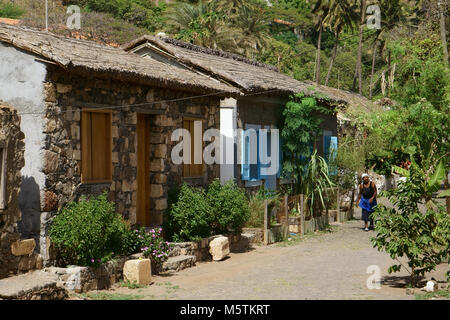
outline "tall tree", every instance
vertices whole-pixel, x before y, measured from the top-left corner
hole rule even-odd
[[[317,84],[320,84],[321,57],[321,45],[323,28],[323,24],[324,20],[328,13],[329,9],[329,4],[330,0],[319,0],[315,2],[315,5],[312,10],[312,13],[316,15],[316,29],[319,33],[318,32],[317,47],[315,67],[315,79],[314,79]]]
[[[358,48],[357,61],[356,65],[354,78],[353,83],[353,90],[356,91],[356,82],[358,79],[358,86],[359,84],[358,90],[359,94],[362,94],[362,56],[363,36],[363,32],[365,23],[366,13],[366,0],[361,0],[360,6],[360,10],[359,33],[359,37]]]
[[[443,50],[443,56],[444,62],[447,67],[448,63],[449,58],[447,45],[446,28],[445,20],[444,11],[442,7],[447,3],[442,3],[440,2],[442,1],[438,0],[439,13],[440,19],[440,24],[441,38]]]
[[[356,17],[355,6],[350,4],[348,0],[334,0],[330,2],[330,8],[327,15],[324,19],[324,27],[329,29],[333,31],[335,37],[333,46],[332,55],[325,82],[325,85],[327,85],[329,80],[332,69],[336,56],[339,43],[339,37],[342,31],[346,28],[353,31],[354,24]]]

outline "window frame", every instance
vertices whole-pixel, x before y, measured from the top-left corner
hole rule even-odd
[[[84,184],[90,184],[109,183],[113,181],[112,174],[113,176],[112,152],[113,148],[112,127],[112,110],[99,109],[91,108],[81,108],[81,121],[80,125],[81,137],[81,182]],[[109,117],[108,125],[109,130],[107,134],[110,138],[106,141],[109,145],[108,147],[109,151],[107,157],[108,155],[109,163],[104,163],[109,166],[109,171],[107,179],[100,179],[86,178],[86,162],[92,163],[92,153],[88,154],[87,146],[85,143],[85,128],[83,123],[87,113],[91,114],[96,113],[107,114]]]

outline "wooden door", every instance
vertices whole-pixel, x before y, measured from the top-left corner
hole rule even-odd
[[[138,182],[137,191],[137,213],[136,222],[142,226],[150,226],[150,120],[149,115],[142,114],[138,114],[137,123],[137,131],[138,159],[137,178]]]

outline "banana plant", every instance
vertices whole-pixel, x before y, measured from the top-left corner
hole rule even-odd
[[[307,171],[306,175],[303,180],[304,193],[309,199],[308,203],[311,215],[313,214],[314,206],[319,203],[325,208],[324,196],[326,196],[329,189],[336,185],[331,181],[329,175],[329,171],[327,163],[324,158],[318,155],[316,149],[312,154],[310,160],[308,164]]]

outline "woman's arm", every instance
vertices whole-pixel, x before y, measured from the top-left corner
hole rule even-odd
[[[356,206],[360,205],[359,204],[359,202],[361,198],[362,194],[362,184],[360,184],[359,187],[359,192],[358,197],[356,202]]]
[[[374,190],[374,195],[370,198],[369,202],[372,203],[372,202],[377,196],[377,190],[376,186],[374,182],[372,182],[372,186]]]

